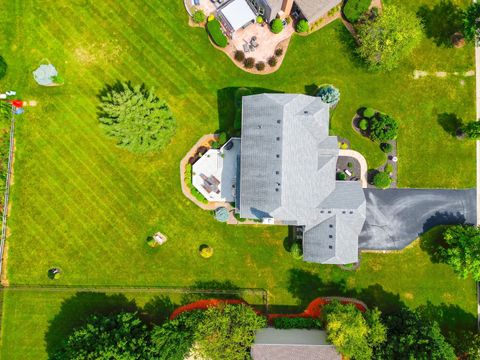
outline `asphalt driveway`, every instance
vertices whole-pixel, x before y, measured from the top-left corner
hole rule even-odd
[[[475,190],[406,189],[389,189],[385,190],[371,189],[364,189],[367,203],[366,222],[359,238],[359,245],[361,249],[380,250],[392,250],[405,248],[421,234],[438,225],[463,224],[474,224],[476,220],[476,197]]]

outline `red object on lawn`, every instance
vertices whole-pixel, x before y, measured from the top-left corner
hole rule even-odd
[[[12,100],[11,102],[13,106],[17,108],[21,108],[23,105],[23,101],[19,100]]]

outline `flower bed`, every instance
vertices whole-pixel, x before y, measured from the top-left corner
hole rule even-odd
[[[337,300],[342,304],[354,304],[361,312],[365,312],[367,309],[361,302],[354,300],[339,298],[322,298],[320,297],[313,300],[307,307],[304,312],[296,314],[268,314],[268,320],[271,324],[275,319],[282,318],[320,318],[323,306],[329,303],[333,300]],[[214,306],[218,306],[222,304],[243,304],[250,305],[243,300],[232,299],[230,300],[208,299],[206,300],[200,300],[180,307],[173,311],[170,316],[170,320],[174,319],[183,312],[197,310],[205,310],[209,307]],[[255,311],[259,313],[261,312]]]

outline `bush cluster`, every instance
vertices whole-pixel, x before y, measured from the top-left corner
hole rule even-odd
[[[192,164],[187,164],[185,171],[184,178],[185,183],[189,189],[192,195],[199,201],[207,205],[208,201],[193,185],[192,182]]]
[[[360,130],[365,131],[367,130],[369,125],[369,121],[366,119],[361,119],[359,122],[359,126]]]
[[[222,48],[226,47],[228,43],[228,39],[227,38],[223,33],[220,22],[216,19],[207,22],[207,26],[206,27],[209,34],[212,39],[213,42],[218,46]]]
[[[274,53],[274,54],[276,57],[280,57],[283,53],[283,49],[281,48],[277,48]]]
[[[196,10],[193,15],[192,18],[195,23],[202,23],[206,20],[206,16],[203,10]]]
[[[299,33],[305,33],[309,31],[309,25],[307,20],[303,19],[300,19],[296,25],[296,31]]]
[[[371,1],[372,0],[347,0],[343,8],[343,13],[346,19],[351,23],[355,23],[368,11]]]
[[[390,143],[381,143],[380,145],[380,149],[385,153],[390,153],[392,151],[393,147]]]
[[[297,242],[296,242],[292,244],[290,251],[292,255],[293,258],[297,260],[301,260],[303,257],[303,251],[301,245]]]
[[[271,56],[268,60],[268,63],[270,67],[274,67],[277,65],[277,61],[278,62],[276,57],[275,56]]]
[[[369,132],[370,130],[370,136],[372,140],[386,142],[384,141],[396,140],[398,133],[398,123],[391,117],[389,115],[377,113],[370,121]]]
[[[249,57],[244,60],[244,67],[248,69],[252,69],[254,67],[255,63],[255,59],[253,57]]]
[[[244,52],[240,50],[236,50],[234,54],[234,57],[236,61],[240,62],[244,61],[245,57],[245,56]]]
[[[280,33],[283,29],[283,25],[282,20],[281,20],[277,18],[271,22],[271,31],[276,34]]]
[[[379,172],[374,176],[373,183],[377,188],[384,189],[390,187],[392,181],[388,173],[386,172]]]
[[[265,68],[265,63],[261,61],[262,62],[257,62],[255,66],[258,71],[263,71]]]

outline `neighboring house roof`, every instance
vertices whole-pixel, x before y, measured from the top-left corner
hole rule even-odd
[[[277,15],[282,9],[282,7],[284,0],[265,0],[265,2],[269,8],[268,10],[267,8],[266,14],[265,14],[267,22],[271,22]]]
[[[338,138],[329,135],[329,107],[316,97],[293,94],[263,94],[243,97],[240,175],[238,209],[242,218],[273,218],[287,224],[304,226],[304,260],[313,262],[343,264],[356,262],[358,254],[358,237],[365,219],[365,198],[359,182],[335,182],[338,152]],[[328,234],[324,231],[326,226],[329,230]]]
[[[258,330],[254,342],[251,348],[251,355],[254,360],[290,360],[294,359],[309,360],[341,360],[342,358],[333,345],[329,344],[326,339],[326,332],[319,330],[312,330],[294,329],[284,330],[269,328]]]
[[[247,24],[255,21],[256,15],[246,1],[247,0],[234,0],[229,2],[223,7],[219,11],[221,12],[233,31],[235,31],[243,27]]]
[[[310,23],[314,22],[326,14],[330,10],[341,3],[343,0],[295,0],[295,2],[301,11],[303,15],[307,20]]]

